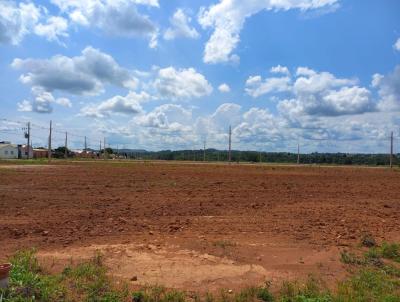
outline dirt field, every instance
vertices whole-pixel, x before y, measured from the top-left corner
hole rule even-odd
[[[133,286],[156,283],[187,290],[212,290],[260,284],[268,280],[274,285],[286,279],[304,278],[311,273],[318,275],[330,284],[346,275],[345,270],[339,260],[339,250],[358,245],[362,232],[369,232],[379,240],[400,241],[400,171],[376,168],[362,168],[271,166],[151,163],[91,162],[83,163],[56,164],[48,166],[20,166],[4,164],[0,166],[0,260],[4,260],[17,249],[35,246],[38,250],[40,258],[51,270],[57,270],[69,262],[91,257],[99,249],[104,255],[106,263],[114,275],[130,282]]]

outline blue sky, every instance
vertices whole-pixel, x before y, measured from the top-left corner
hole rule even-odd
[[[387,152],[389,132],[394,131],[398,142],[400,121],[400,2],[395,0],[374,1],[316,0],[256,0],[250,1],[228,0],[200,1],[130,0],[86,0],[0,1],[0,138],[20,143],[24,141],[22,128],[28,120],[33,123],[32,132],[34,145],[46,147],[48,121],[53,120],[55,127],[55,145],[63,143],[65,130],[69,132],[71,148],[82,148],[82,136],[86,135],[94,148],[104,136],[111,146],[156,150],[161,149],[200,148],[206,139],[208,147],[226,148],[228,127],[232,124],[234,148],[243,150],[294,151],[299,141],[304,152]]]

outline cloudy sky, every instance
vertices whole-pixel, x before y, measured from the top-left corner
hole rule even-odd
[[[394,131],[398,144],[400,124],[400,0],[203,0],[64,0],[22,1],[0,0],[0,140],[24,141],[22,126],[31,121],[34,146],[46,145],[48,122],[53,119],[55,145],[63,144],[65,131],[69,132],[69,144],[76,149],[82,147],[83,136],[87,136],[90,147],[96,147],[103,136],[112,147],[141,148],[150,150],[200,148],[205,139],[208,147],[226,148],[228,127],[232,126],[233,148],[245,150],[295,151],[299,142],[304,152],[388,152],[390,131]]]

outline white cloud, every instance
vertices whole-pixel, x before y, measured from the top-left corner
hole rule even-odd
[[[34,29],[34,31],[37,35],[46,37],[49,41],[55,41],[60,42],[59,38],[62,37],[68,37],[68,32],[67,34],[68,26],[68,21],[65,19],[61,17],[57,16],[52,16],[47,19],[47,20],[46,24],[37,24]]]
[[[290,75],[289,69],[287,67],[279,65],[272,67],[270,70],[271,73],[282,74],[286,75]]]
[[[0,44],[19,44],[25,35],[30,34],[35,26],[39,20],[41,16],[41,9],[33,3],[28,3],[22,2],[17,5],[14,1],[0,1]]]
[[[207,9],[203,7],[200,11],[198,20],[203,28],[213,28],[213,32],[205,47],[203,59],[205,63],[213,63],[228,62],[233,60],[237,61],[237,55],[231,54],[237,46],[240,40],[240,33],[246,19],[259,12],[264,10],[273,11],[294,9],[298,9],[304,11],[315,9],[319,9],[337,4],[338,0],[255,0],[251,1],[231,0],[221,0],[218,4],[211,5]]]
[[[157,128],[161,128],[165,129],[170,128],[176,129],[180,127],[185,129],[185,127],[179,125],[181,125],[190,123],[192,116],[192,111],[184,108],[180,105],[174,104],[164,104],[156,108],[147,114],[142,115],[137,117],[136,121],[140,126]]]
[[[278,108],[283,115],[292,119],[297,119],[299,115],[318,116],[335,116],[351,114],[358,114],[375,110],[375,104],[372,99],[370,91],[366,88],[357,86],[358,81],[356,79],[336,78],[333,74],[326,72],[317,72],[306,67],[302,67],[297,69],[296,73],[297,77],[293,85],[292,99],[287,99],[278,103]]]
[[[80,112],[80,115],[88,117],[101,118],[109,116],[112,114],[118,114],[135,115],[143,112],[142,108],[141,103],[145,102],[151,99],[151,96],[145,92],[138,93],[134,92],[130,92],[127,96],[122,96],[118,95],[113,97],[98,104],[91,104],[82,108]]]
[[[199,37],[199,34],[194,27],[190,27],[191,18],[187,16],[183,10],[179,8],[180,9],[177,9],[173,16],[170,20],[171,26],[165,31],[164,35],[164,39],[168,40],[172,40],[178,38],[190,38],[195,39]]]
[[[212,124],[218,129],[228,129],[229,125],[233,126],[234,127],[239,123],[241,116],[241,111],[242,107],[240,105],[233,103],[225,103],[221,105],[216,109],[216,110],[210,117]]]
[[[136,80],[129,71],[119,66],[111,56],[91,47],[87,47],[82,51],[82,55],[70,58],[65,56],[57,55],[49,59],[15,59],[12,63],[12,67],[19,70],[23,70],[27,73],[22,74],[20,78],[21,82],[34,86],[42,87],[45,91],[53,91],[57,90],[79,95],[82,94],[95,95],[102,92],[105,84],[111,84],[132,89],[136,85]]]
[[[212,94],[213,89],[211,85],[203,75],[197,72],[194,68],[182,69],[176,69],[173,67],[168,67],[163,69],[159,69],[155,80],[153,84],[157,91],[160,98],[164,99],[183,100],[187,100],[193,98],[198,98]]]
[[[52,3],[58,6],[62,12],[67,14],[72,23],[82,26],[99,28],[107,34],[127,37],[142,36],[146,36],[152,39],[151,45],[154,46],[154,34],[157,30],[157,26],[153,23],[147,15],[140,14],[137,9],[137,5],[142,5],[155,7],[159,7],[158,1],[134,0],[118,0],[114,1],[104,0],[52,0]]]
[[[228,84],[224,83],[220,85],[219,84],[218,90],[223,93],[228,93],[230,92],[230,88]]]
[[[313,70],[307,67],[298,67],[296,71],[296,76],[312,76],[316,74],[317,73]]]
[[[34,95],[34,99],[31,101],[27,100],[23,100],[23,101],[17,104],[18,111],[28,112],[47,113],[51,113],[53,110],[52,104],[54,103],[60,105],[64,107],[72,107],[70,100],[66,98],[56,98],[49,92],[45,91],[39,87],[32,87],[32,94]]]
[[[246,93],[255,98],[260,96],[266,94],[274,92],[286,92],[291,90],[291,81],[290,77],[277,77],[267,78],[263,81],[260,75],[255,76],[251,76],[247,79],[246,83],[246,87],[245,89]]]
[[[375,74],[373,77],[372,83],[373,87],[377,88],[380,98],[380,100],[378,104],[378,108],[383,111],[396,111],[396,112],[400,111],[400,65],[397,65],[394,69],[394,71],[384,76],[383,75]]]
[[[399,51],[400,53],[400,37],[393,46],[395,50]]]

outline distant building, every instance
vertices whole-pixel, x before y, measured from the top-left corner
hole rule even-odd
[[[0,145],[0,159],[18,159],[18,145],[12,144],[8,142],[1,142]]]
[[[87,151],[83,150],[72,150],[74,157],[79,158],[95,158],[97,157],[96,153],[90,150]]]
[[[47,158],[48,156],[48,150],[46,149],[33,149],[33,158],[37,159],[40,158]]]
[[[18,158],[23,159],[27,159],[29,154],[29,158],[33,158],[33,150],[31,146],[23,145],[18,145]]]

